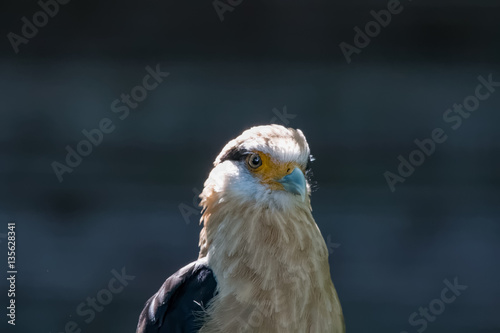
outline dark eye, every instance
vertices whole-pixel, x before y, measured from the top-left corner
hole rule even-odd
[[[247,163],[251,168],[255,169],[261,166],[262,165],[262,161],[259,155],[254,153],[255,154],[252,154],[248,155],[247,159]]]

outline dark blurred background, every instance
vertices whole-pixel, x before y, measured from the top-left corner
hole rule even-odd
[[[133,332],[144,303],[174,271],[197,258],[198,216],[192,205],[223,144],[251,126],[275,122],[304,130],[316,160],[313,167],[317,188],[312,198],[314,216],[330,248],[331,273],[342,303],[348,332],[414,332],[423,327],[409,324],[409,316],[439,297],[447,279],[469,287],[426,328],[426,332],[483,333],[500,332],[499,238],[500,90],[492,94],[455,132],[443,120],[443,112],[473,93],[481,75],[500,82],[500,4],[496,0],[402,1],[403,10],[348,63],[338,45],[342,42],[353,44],[355,26],[362,28],[373,19],[369,11],[386,9],[389,1],[242,1],[219,17],[211,1],[117,1],[95,2],[73,0],[66,4],[15,51],[9,40],[9,32],[22,36],[23,16],[30,21],[41,8],[37,1],[3,1],[1,6],[0,85],[2,93],[0,127],[0,215],[1,267],[5,267],[7,222],[17,221],[17,319],[15,328],[1,321],[7,332],[64,332],[68,322],[74,321],[82,332]],[[397,173],[398,155],[408,156],[416,147],[413,140],[428,138],[433,128],[443,128],[449,138],[392,193],[383,175],[387,171]],[[59,183],[51,164],[55,161],[65,163],[67,144],[74,149],[85,138],[81,131],[96,129],[103,118],[109,118],[116,128]],[[113,101],[142,83],[146,66],[171,73],[123,120],[110,108]],[[80,316],[75,309],[89,297],[103,296],[115,270],[123,270],[136,277],[89,321],[90,315]],[[2,298],[6,297],[6,279],[1,278]]]

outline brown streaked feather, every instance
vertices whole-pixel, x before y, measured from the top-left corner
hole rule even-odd
[[[206,256],[210,248],[209,264],[218,279],[218,293],[206,314],[206,322],[199,333],[267,332],[309,332],[313,333],[326,332],[340,333],[345,331],[342,312],[338,298],[330,277],[327,248],[323,238],[312,217],[308,200],[294,210],[287,212],[253,207],[249,204],[237,204],[228,199],[220,203],[220,195],[209,188],[205,188],[202,202],[204,209],[202,220],[204,224],[200,237],[200,257]]]

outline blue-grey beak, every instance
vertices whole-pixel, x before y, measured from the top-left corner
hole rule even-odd
[[[301,196],[303,202],[308,191],[307,190],[306,180],[302,171],[297,167],[293,171],[293,172],[277,181],[282,184],[286,191]]]

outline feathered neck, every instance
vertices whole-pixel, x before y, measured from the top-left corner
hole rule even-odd
[[[209,265],[213,270],[218,282],[218,295],[213,301],[216,306],[207,314],[209,318],[201,332],[235,332],[243,326],[248,326],[256,310],[262,318],[258,328],[251,326],[253,332],[342,332],[333,329],[335,314],[341,313],[340,306],[330,278],[327,247],[311,213],[309,199],[286,210],[269,205],[256,205],[255,203],[238,201],[206,187],[202,195],[202,204],[204,208],[202,219],[204,226],[200,235],[200,258],[208,256]]]
[[[253,201],[243,201],[220,192],[216,192],[212,187],[205,187],[201,196],[202,200],[200,204],[203,208],[201,222],[204,226],[200,234],[200,258],[205,257],[211,248],[211,255],[222,254],[232,256],[249,250],[253,253],[263,250],[271,251],[271,254],[278,255],[277,259],[288,259],[280,256],[297,252],[303,252],[311,256],[328,257],[326,246],[319,230],[312,216],[309,197],[303,202],[298,201],[285,209],[270,203],[258,204]]]

